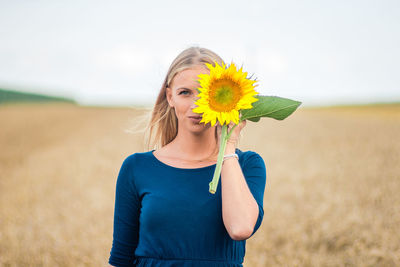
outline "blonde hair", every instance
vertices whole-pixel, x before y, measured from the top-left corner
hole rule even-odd
[[[166,92],[167,88],[171,83],[174,77],[180,72],[184,70],[208,63],[214,65],[214,61],[221,65],[222,65],[223,61],[220,56],[208,49],[199,47],[190,47],[181,52],[173,61],[168,70],[160,90],[155,104],[151,112],[151,118],[146,128],[145,142],[147,149],[163,147],[172,141],[176,137],[178,129],[178,121],[174,109],[169,106],[167,99]]]

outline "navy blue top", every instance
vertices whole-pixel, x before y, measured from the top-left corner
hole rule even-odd
[[[246,240],[236,241],[231,239],[223,223],[222,214],[221,181],[215,194],[209,193],[209,187],[216,165],[191,169],[174,167],[157,160],[152,151],[133,154],[127,157],[122,164],[116,183],[113,241],[108,264],[115,266],[242,266],[245,253]],[[252,236],[261,225],[264,214],[263,205],[263,198],[266,180],[266,170],[264,162],[260,155],[251,151],[243,152],[236,148],[239,159],[239,163],[250,190],[259,206],[259,214]]]

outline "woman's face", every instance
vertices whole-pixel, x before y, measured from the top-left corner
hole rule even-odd
[[[208,74],[209,70],[202,66],[198,66],[184,70],[176,74],[167,90],[167,99],[171,107],[174,107],[178,122],[178,130],[186,130],[199,133],[211,128],[210,124],[204,125],[204,123],[199,123],[201,119],[201,114],[195,113],[191,110],[197,106],[194,104],[197,99],[196,95],[198,94],[197,88],[199,87],[198,79],[199,79],[198,75],[203,73]]]

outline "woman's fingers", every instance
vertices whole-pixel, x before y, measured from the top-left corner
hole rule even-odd
[[[246,120],[242,121],[235,127],[230,137],[230,141],[236,142],[242,129],[244,128],[246,124]],[[216,125],[217,129],[217,134],[219,138],[221,135],[221,131],[222,127],[218,122]],[[230,122],[228,125],[227,129],[228,133],[230,132],[232,128],[236,125],[234,122]]]
[[[242,129],[245,127],[245,126],[247,122],[245,119],[244,121],[242,121],[239,125],[241,130]]]

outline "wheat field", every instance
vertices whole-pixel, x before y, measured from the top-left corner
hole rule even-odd
[[[264,159],[267,170],[267,182],[264,200],[264,220],[258,232],[247,241],[245,267],[272,266],[400,266],[400,105],[381,106],[313,108],[300,108],[283,122],[264,118],[258,123],[247,122],[239,148],[258,152]],[[84,107],[71,104],[15,104],[0,106],[0,266],[106,266],[111,248],[115,184],[122,161],[131,153],[144,151],[142,135],[125,132],[138,122],[134,119],[143,112],[133,108],[114,108]]]

